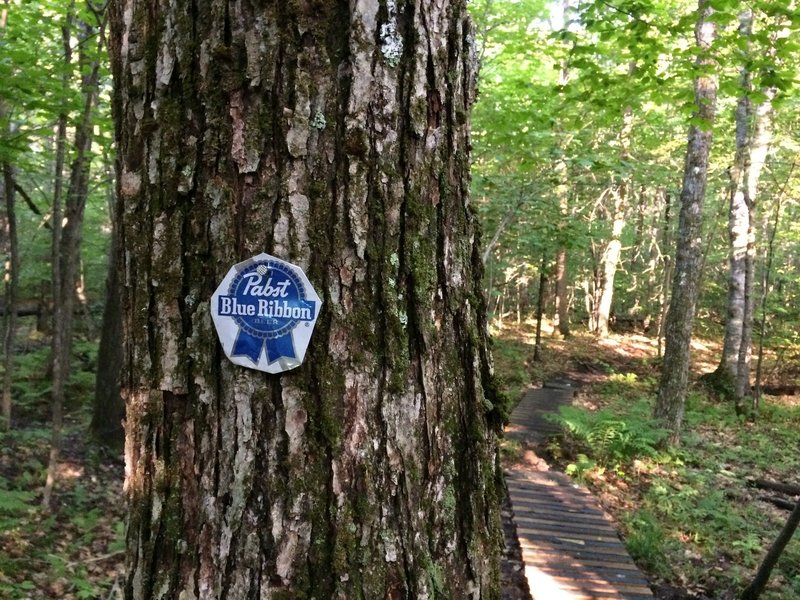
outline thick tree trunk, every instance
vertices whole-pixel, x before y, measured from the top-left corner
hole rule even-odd
[[[174,3],[119,0],[112,4],[112,57],[119,166],[119,227],[124,341],[122,391],[126,404],[126,492],[129,498],[126,598],[498,598],[499,486],[494,428],[500,426],[500,409],[493,401],[475,217],[468,204],[469,112],[474,93],[473,35],[464,3],[342,1],[277,3],[200,1],[188,12]],[[304,364],[278,377],[235,366],[223,355],[210,319],[208,299],[231,266],[263,251],[302,266],[324,302]]]
[[[682,188],[676,258],[671,300],[665,323],[665,348],[660,385],[653,415],[670,431],[670,443],[678,444],[683,417],[689,370],[689,349],[698,291],[698,282],[700,275],[702,217],[710,148],[712,137],[711,131],[715,112],[717,84],[714,76],[704,73],[695,79],[696,116],[701,120],[703,126],[693,125],[690,129]],[[710,18],[713,12],[707,0],[700,0],[695,35],[699,51],[698,64],[712,70],[714,63],[708,55],[715,32],[715,24]]]

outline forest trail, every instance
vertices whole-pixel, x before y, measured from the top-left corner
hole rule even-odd
[[[612,526],[610,519],[599,507],[598,502],[588,490],[576,484],[564,474],[551,470],[547,464],[531,452],[524,463],[504,469],[527,578],[533,600],[643,600],[653,597],[646,580],[631,559]],[[506,432],[508,438],[535,446],[545,443],[551,434],[558,431],[558,426],[546,419],[544,415],[557,411],[558,406],[571,403],[576,383],[563,379],[554,381],[539,389],[529,391],[512,413]]]

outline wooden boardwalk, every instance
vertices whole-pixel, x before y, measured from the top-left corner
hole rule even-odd
[[[536,465],[522,465],[506,470],[505,474],[530,590],[534,600],[644,600],[653,598],[646,580],[632,561],[606,515],[588,490],[573,483],[567,476]],[[557,382],[551,386],[529,392],[513,412],[505,434],[509,437],[534,446],[545,442],[558,428],[543,415],[571,401],[574,392],[569,382]]]

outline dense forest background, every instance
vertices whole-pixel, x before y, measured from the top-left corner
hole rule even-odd
[[[680,0],[473,0],[477,59],[480,63],[479,98],[472,115],[473,203],[483,222],[485,279],[500,370],[512,381],[511,396],[537,379],[535,359],[546,364],[550,352],[582,353],[604,338],[634,333],[651,342],[650,383],[622,373],[613,391],[618,397],[626,376],[639,395],[654,399],[675,270],[689,127],[712,135],[704,203],[699,215],[695,338],[704,340],[703,362],[695,359],[693,375],[713,371],[723,360],[723,340],[731,316],[732,256],[748,264],[742,311],[752,319],[752,369],[756,395],[741,418],[713,403],[706,412],[733,429],[753,421],[761,391],[793,397],[800,368],[800,209],[798,65],[800,58],[800,17],[794,0],[711,1],[716,35],[707,48],[696,44],[697,4]],[[9,551],[0,560],[0,596],[96,597],[112,588],[122,549],[121,491],[108,483],[121,480],[120,402],[113,383],[116,322],[110,264],[115,181],[106,6],[90,2],[8,0],[0,5],[0,250],[5,258],[3,313],[3,433],[0,460],[0,540]],[[736,586],[752,571],[772,536],[747,530]],[[715,82],[713,120],[699,114],[693,83],[705,77]],[[800,597],[789,569],[778,597]],[[656,575],[685,588],[694,586],[673,571]],[[790,424],[798,419],[795,408],[769,413]],[[639,527],[656,527],[652,510],[638,521]],[[522,375],[505,367],[508,360],[527,367]],[[746,443],[734,435],[729,447]],[[85,443],[90,430],[96,443]],[[641,419],[649,420],[649,403]]]

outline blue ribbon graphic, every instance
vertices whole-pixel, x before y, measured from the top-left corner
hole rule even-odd
[[[265,345],[267,354],[268,362],[270,364],[282,358],[296,358],[291,332],[282,336],[270,339],[266,339],[254,336],[243,330],[240,330],[232,351],[232,355],[239,356],[246,356],[256,364]]]

